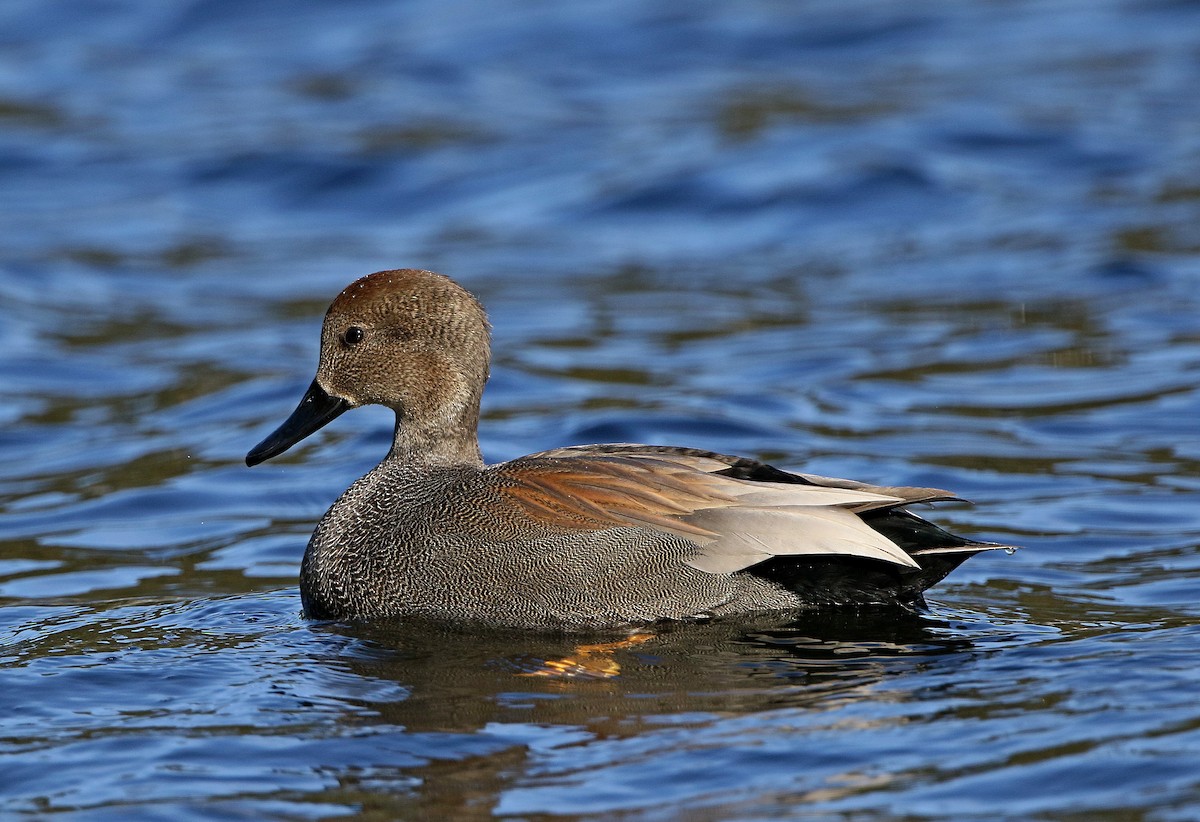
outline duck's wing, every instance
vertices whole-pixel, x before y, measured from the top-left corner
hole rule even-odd
[[[772,483],[802,485],[860,491],[888,498],[899,498],[902,503],[908,504],[963,500],[949,491],[935,488],[900,486],[877,486],[852,480],[785,471],[766,463],[746,457],[689,448],[618,443],[572,446],[540,452],[529,457],[561,458],[599,456],[611,456],[667,462],[704,472],[757,483]],[[861,512],[881,507],[893,507],[897,502],[882,504],[867,501],[863,506],[850,509]]]
[[[494,489],[531,518],[550,527],[572,530],[599,530],[622,526],[642,527],[679,536],[696,544],[699,550],[687,563],[700,570],[718,575],[736,572],[778,556],[801,555],[849,556],[876,559],[913,569],[921,567],[898,544],[865,523],[858,513],[885,510],[911,502],[944,499],[951,495],[935,489],[877,489],[848,482],[845,487],[790,475],[754,461],[688,449],[670,449],[647,446],[592,446],[551,451],[488,467]],[[768,470],[796,479],[781,481],[737,476]],[[908,493],[879,493],[894,490]]]

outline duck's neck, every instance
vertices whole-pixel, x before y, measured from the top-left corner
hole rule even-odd
[[[478,406],[446,424],[423,424],[400,413],[396,414],[396,424],[392,448],[387,457],[388,462],[398,462],[411,467],[465,465],[482,467],[484,463],[477,436]]]

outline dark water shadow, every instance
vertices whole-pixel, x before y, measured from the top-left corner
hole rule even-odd
[[[384,721],[415,731],[475,732],[494,722],[529,721],[592,726],[606,716],[619,725],[645,717],[712,712],[752,712],[783,707],[821,707],[869,697],[885,682],[935,666],[955,664],[976,649],[971,637],[957,633],[948,621],[924,613],[888,608],[821,613],[773,615],[746,620],[670,625],[625,638],[535,634],[424,622],[397,625],[313,624],[313,631],[355,640],[341,647],[336,661],[361,677],[401,684],[406,699],[371,706]]]

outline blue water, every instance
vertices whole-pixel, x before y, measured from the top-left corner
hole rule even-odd
[[[90,818],[783,819],[1196,819],[1200,810],[1200,132],[1200,4],[1185,2],[518,2],[7,2],[0,6],[0,751],[0,813]],[[343,285],[366,272],[400,265],[439,269],[476,292],[492,313],[497,353],[481,437],[490,460],[571,443],[626,439],[744,453],[815,473],[952,489],[977,505],[942,508],[937,520],[964,533],[1026,546],[1018,554],[978,556],[933,591],[928,614],[831,613],[793,624],[772,618],[669,629],[633,647],[587,651],[573,639],[416,626],[314,624],[301,616],[295,576],[308,533],[335,496],[384,454],[391,434],[387,411],[356,410],[280,460],[246,470],[242,455],[288,414],[312,377],[321,312]],[[570,658],[577,676],[537,676]]]

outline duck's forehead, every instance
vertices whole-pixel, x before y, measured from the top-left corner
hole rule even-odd
[[[350,284],[338,296],[331,307],[345,309],[390,298],[401,298],[408,294],[417,294],[425,283],[446,278],[429,272],[407,269],[376,272],[363,277]]]
[[[432,272],[412,269],[379,271],[363,277],[347,286],[334,301],[329,310],[329,316],[369,316],[386,310],[417,314],[437,309],[447,302],[469,296],[449,278]]]

